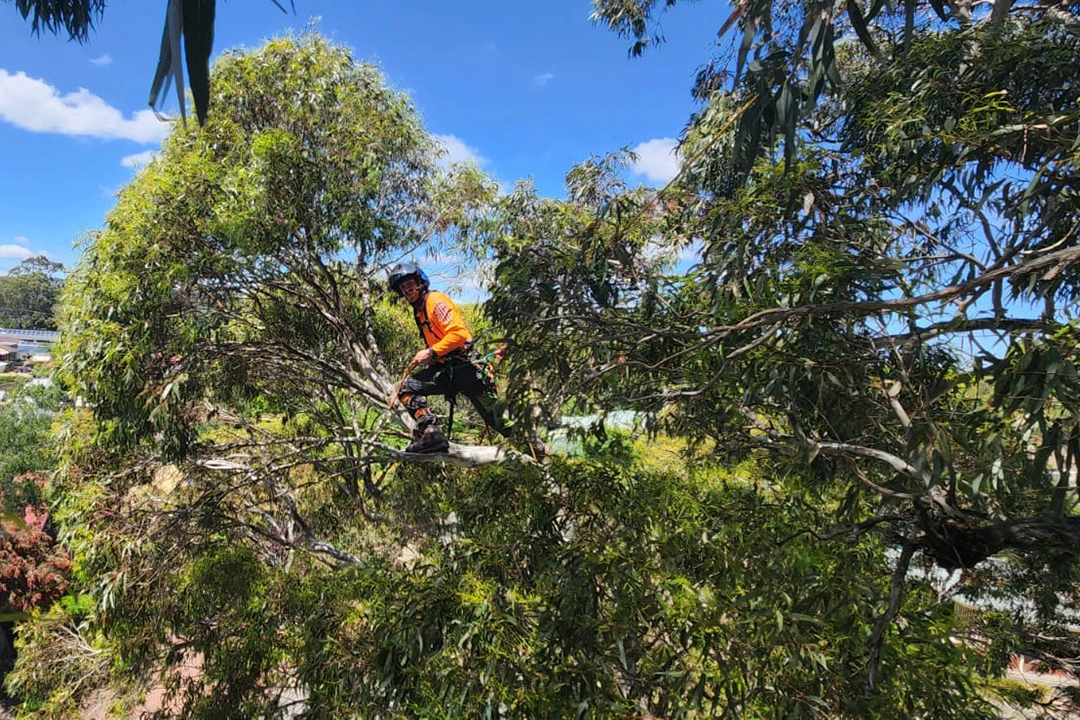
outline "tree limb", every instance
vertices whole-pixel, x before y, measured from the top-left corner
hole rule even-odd
[[[866,694],[870,696],[874,692],[881,661],[881,651],[885,632],[888,626],[895,618],[899,610],[907,571],[916,548],[913,543],[905,543],[892,575],[890,586],[889,603],[887,609],[876,621],[868,642],[870,653],[869,657]]]

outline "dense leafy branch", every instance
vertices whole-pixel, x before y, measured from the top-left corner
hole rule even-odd
[[[588,161],[568,176],[568,202],[541,199],[522,190],[503,204],[504,233],[492,239],[498,256],[497,285],[486,307],[513,348],[512,400],[595,411],[636,409],[651,430],[691,435],[723,458],[759,457],[777,474],[812,475],[816,485],[847,497],[838,517],[822,517],[820,528],[875,527],[887,517],[885,537],[902,550],[902,562],[891,561],[890,599],[871,636],[867,685],[873,689],[902,600],[912,594],[907,570],[916,555],[944,570],[964,569],[969,592],[982,577],[1015,604],[1032,593],[1007,577],[1054,557],[1060,571],[1043,576],[1039,618],[1050,624],[1074,606],[1078,453],[1069,450],[1080,410],[1076,305],[1079,258],[1076,243],[1079,40],[1050,21],[962,22],[957,30],[943,23],[892,34],[874,29],[859,35],[878,50],[867,55],[853,46],[813,62],[836,63],[847,83],[814,85],[813,71],[795,52],[786,65],[763,49],[747,73],[747,86],[726,95],[710,85],[684,136],[680,177],[655,196],[620,184],[618,156]],[[811,7],[763,4],[736,8],[748,18],[745,53],[760,30],[774,49],[810,41],[786,25],[774,31],[756,23],[782,6],[798,24]],[[752,121],[786,126],[784,146],[741,122],[748,93],[789,108]],[[645,20],[658,3],[597,3],[608,20],[641,39]],[[775,493],[791,496],[791,482],[777,479]],[[830,531],[806,528],[811,538],[831,537]],[[775,85],[752,86],[771,71]]]
[[[626,184],[627,153],[592,158],[569,172],[566,200],[541,199],[525,184],[503,198],[476,172],[441,173],[408,100],[386,88],[377,74],[314,36],[273,42],[254,54],[226,56],[215,70],[214,113],[198,134],[180,129],[123,195],[66,286],[62,375],[92,408],[67,418],[57,514],[73,543],[97,627],[126,669],[175,668],[178,652],[198,653],[215,688],[176,678],[188,716],[280,716],[285,688],[302,688],[305,712],[324,717],[395,712],[410,716],[897,716],[984,718],[993,714],[971,675],[978,662],[996,670],[1020,624],[1012,620],[986,645],[958,644],[949,593],[973,593],[1055,628],[1075,609],[1080,383],[1076,361],[1077,42],[1053,22],[982,19],[958,5],[916,24],[916,7],[759,4],[735,8],[746,81],[726,96],[704,71],[702,105],[685,132],[681,175],[658,194]],[[496,266],[484,318],[507,348],[503,363],[512,415],[537,423],[568,413],[633,411],[653,442],[678,444],[686,472],[655,471],[629,461],[561,461],[544,470],[500,448],[458,446],[422,462],[399,451],[408,421],[387,407],[395,369],[412,355],[410,318],[380,292],[382,269],[432,239],[456,238]],[[648,33],[654,3],[632,0],[598,6],[636,34]],[[839,42],[841,16],[872,51]],[[935,570],[963,570],[945,591],[926,579]],[[1018,63],[1047,66],[1017,81]],[[1047,640],[1046,656],[1070,656]],[[47,654],[47,632],[31,649]]]

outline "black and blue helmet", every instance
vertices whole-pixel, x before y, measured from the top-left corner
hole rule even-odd
[[[391,290],[400,293],[400,286],[407,278],[412,277],[416,279],[423,287],[425,291],[429,289],[430,283],[429,279],[426,273],[413,263],[402,263],[394,266],[389,273],[389,286]]]

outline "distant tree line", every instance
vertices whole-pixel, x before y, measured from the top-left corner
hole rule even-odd
[[[5,276],[0,276],[0,328],[55,330],[54,307],[58,300],[63,280],[62,276],[63,268],[62,264],[51,261],[44,254],[23,260]]]

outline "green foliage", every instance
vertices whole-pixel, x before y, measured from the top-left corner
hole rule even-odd
[[[20,716],[39,718],[69,718],[78,716],[80,699],[96,689],[105,687],[110,680],[108,655],[85,637],[85,626],[75,621],[57,603],[51,610],[36,612],[28,622],[21,623],[17,642],[18,660],[15,670],[6,676],[5,689],[20,700]]]
[[[888,73],[898,69],[909,79],[915,79],[906,63],[919,54],[918,44],[928,36],[978,30],[981,59],[958,55],[930,72],[947,84],[949,72],[980,74],[982,65],[995,65],[1022,83],[1058,69],[1062,57],[1045,64],[1039,45],[1051,35],[1067,43],[1076,39],[1080,18],[1075,5],[1029,9],[1001,0],[992,3],[992,8],[945,0],[907,0],[903,3],[740,0],[732,5],[718,32],[720,51],[698,69],[692,94],[703,103],[721,93],[737,97],[742,108],[731,120],[732,129],[724,168],[717,176],[729,191],[750,181],[756,161],[773,151],[777,138],[783,138],[785,162],[794,163],[807,126],[816,134],[824,127],[817,115],[820,105],[832,103],[850,91],[848,61],[854,53],[862,57],[860,65]],[[593,17],[632,42],[629,54],[636,56],[664,41],[661,21],[677,0],[595,0]],[[1019,28],[1035,41],[1017,53],[997,42],[996,35]],[[946,92],[978,97],[978,85],[953,84]],[[916,114],[904,119],[930,135],[931,121]],[[1007,134],[1021,131],[1025,124],[996,126]],[[1039,128],[1040,133],[1055,134],[1055,124]],[[1003,99],[996,92],[984,97],[992,102]],[[872,109],[852,102],[856,113]],[[900,91],[917,95],[915,84]],[[1020,96],[1030,95],[1030,83],[1020,91]],[[951,133],[956,126],[948,122],[945,133]],[[1057,86],[1068,95],[1068,84]],[[1054,88],[1052,79],[1043,87]]]
[[[732,715],[773,717],[882,716],[991,717],[968,680],[964,649],[954,646],[933,593],[915,593],[903,606],[878,694],[864,699],[860,676],[867,660],[866,636],[890,590],[880,575],[886,546],[867,534],[849,541],[843,554],[803,536],[783,541],[830,510],[833,502],[808,496],[777,504],[769,489],[754,487],[721,472],[702,470],[695,477],[587,462],[555,462],[549,476],[535,469],[490,468],[452,473],[422,466],[404,467],[378,507],[396,518],[388,532],[355,532],[356,507],[339,506],[337,522],[319,525],[326,537],[351,548],[363,562],[336,570],[305,549],[288,549],[223,521],[230,511],[220,505],[192,504],[166,524],[148,523],[150,506],[137,502],[119,514],[93,516],[75,553],[84,560],[123,550],[124,574],[90,572],[109,653],[128,675],[165,667],[167,684],[186,717],[217,717],[229,707],[237,717],[279,717],[279,689],[298,688],[310,717],[351,717],[386,711],[402,717],[475,717],[499,713],[516,717],[609,717],[646,712],[665,717]],[[200,657],[203,677],[182,677],[176,668]],[[20,663],[19,677],[30,678],[31,668]]]
[[[1075,297],[1075,124],[1071,105],[1038,144],[1020,145],[1024,177],[1011,180],[1019,131],[996,132],[1001,121],[1048,124],[1068,93],[1020,93],[1004,65],[965,69],[952,62],[994,44],[993,57],[1056,57],[1053,83],[1075,85],[1074,46],[1044,26],[1006,26],[901,37],[884,65],[852,52],[843,58],[852,84],[823,95],[832,56],[791,69],[781,51],[834,47],[829,21],[800,37],[769,36],[750,73],[777,112],[747,109],[744,93],[711,94],[686,133],[685,171],[660,197],[623,181],[628,154],[592,158],[569,173],[567,200],[541,198],[525,184],[501,199],[474,168],[443,174],[407,98],[386,88],[377,72],[314,35],[271,42],[255,53],[226,55],[214,72],[214,114],[202,131],[178,131],[122,196],[65,287],[61,373],[93,411],[67,415],[53,508],[74,554],[75,597],[93,599],[85,624],[113,671],[143,677],[162,670],[183,717],[280,717],[289,698],[302,698],[307,716],[494,717],[993,717],[972,676],[979,663],[986,673],[1072,609],[1079,529],[1068,471],[1078,463],[1075,317],[1055,303]],[[396,462],[401,439],[387,411],[388,394],[414,347],[408,309],[385,296],[381,269],[425,242],[453,240],[495,264],[495,284],[482,310],[494,343],[507,343],[505,370],[512,414],[538,425],[565,411],[629,409],[683,444],[688,471],[643,469],[621,434],[593,447],[594,461],[461,469],[445,463]],[[926,579],[934,568],[965,569],[962,591],[1034,609],[1035,622],[1001,621],[982,656],[956,640],[952,607]],[[636,34],[655,3],[612,3]],[[742,7],[751,48],[769,8]],[[741,461],[744,475],[702,464],[706,449],[711,463]],[[825,7],[790,8],[795,26]],[[177,668],[196,657],[203,675],[185,678]],[[52,698],[54,679],[39,678],[35,697]],[[784,122],[785,148],[761,127]]]
[[[595,434],[589,433],[583,437],[583,447],[585,456],[593,460],[618,464],[627,464],[634,460],[634,451],[632,433],[619,429],[604,429],[602,433]]]
[[[5,276],[0,277],[0,327],[19,329],[35,329],[52,330],[56,329],[55,308],[61,291],[62,281],[57,275],[63,269],[61,265],[50,261],[43,255],[23,260]]]
[[[51,470],[55,465],[55,458],[47,441],[57,403],[56,391],[45,388],[25,388],[12,390],[0,407],[0,508],[21,513],[25,505],[38,503],[42,500],[39,483],[35,474]]]
[[[942,22],[915,26],[917,6],[745,3],[735,7],[721,34],[738,25],[744,40],[736,52],[745,78],[722,93],[716,64],[702,70],[697,91],[703,107],[690,119],[680,150],[683,169],[659,194],[625,186],[622,156],[589,159],[568,174],[567,200],[542,199],[523,186],[500,202],[498,215],[505,232],[491,239],[498,263],[485,313],[511,348],[510,402],[522,408],[538,400],[552,417],[563,407],[636,410],[649,418],[647,425],[736,461],[766,449],[783,478],[769,489],[780,504],[794,502],[810,485],[822,498],[846,498],[812,523],[824,535],[870,531],[903,550],[892,583],[898,603],[910,596],[909,559],[967,573],[956,591],[999,606],[1035,609],[1009,631],[1075,672],[1076,640],[1050,651],[1035,628],[1056,628],[1072,609],[1080,534],[1075,477],[1080,461],[1076,360],[1078,106],[1080,46],[1058,16],[1014,21],[1003,2],[975,23],[963,7],[932,6]],[[664,3],[596,2],[597,17],[646,47]],[[918,652],[889,641],[893,609],[882,613],[868,644],[881,663],[922,662]],[[864,47],[843,43],[835,19],[844,14]],[[993,650],[1007,654],[1017,647],[1000,635]],[[870,661],[868,696],[882,689]],[[889,24],[895,11],[904,19],[903,31]]]
[[[858,676],[865,659],[864,639],[873,610],[888,589],[867,579],[881,560],[881,546],[864,539],[842,559],[811,542],[776,544],[814,512],[807,505],[776,506],[752,489],[711,484],[707,476],[692,483],[674,476],[579,463],[554,467],[555,495],[536,477],[498,470],[485,471],[450,490],[463,499],[452,506],[458,520],[449,543],[424,543],[425,563],[408,572],[379,566],[381,591],[350,629],[344,615],[335,623],[366,670],[358,694],[371,712],[392,702],[408,716],[476,717],[499,710],[509,716],[603,717],[646,712],[665,717],[721,714],[780,717],[864,715]],[[873,703],[873,710],[888,715],[909,707],[914,714],[989,717],[988,711],[955,689],[964,672],[943,625],[915,602],[904,612],[908,625],[900,645],[948,678],[948,693],[923,692],[904,679],[906,663],[893,664],[889,690]],[[747,562],[746,558],[767,556],[768,562]]]
[[[407,98],[387,89],[376,69],[354,63],[347,52],[311,35],[272,42],[257,53],[224,56],[215,69],[214,102],[219,112],[202,132],[177,132],[167,140],[160,161],[150,164],[122,194],[103,231],[92,237],[66,291],[61,371],[101,418],[100,437],[103,444],[131,448],[154,441],[168,457],[181,458],[190,451],[206,415],[198,406],[207,398],[227,404],[246,402],[262,394],[271,407],[300,408],[328,401],[338,389],[352,387],[373,400],[380,393],[353,373],[386,368],[377,345],[372,344],[379,312],[373,299],[380,267],[405,245],[423,238],[421,226],[437,211],[427,200],[434,184],[433,141],[424,133]]]
[[[522,191],[504,200],[500,211],[510,231],[497,244],[497,282],[485,309],[517,352],[510,401],[527,404],[537,390],[548,408],[572,402],[650,412],[669,432],[712,440],[735,457],[763,444],[794,451],[795,464],[828,461],[830,478],[926,501],[936,514],[948,505],[971,513],[963,524],[979,526],[985,516],[1070,518],[1067,533],[1076,532],[1074,491],[1060,468],[1075,468],[1080,451],[1077,441],[1074,297],[1077,109],[1075,95],[1077,39],[1041,22],[923,33],[894,61],[884,64],[849,57],[851,83],[815,111],[793,154],[761,158],[738,188],[730,184],[724,158],[733,141],[731,121],[738,97],[712,96],[688,129],[683,149],[687,168],[661,199],[621,185],[618,158],[588,161],[568,175],[568,201],[542,200]],[[925,548],[945,567],[970,566],[1004,548],[1000,538],[972,552],[932,541]],[[1033,85],[1015,67],[1054,67]],[[912,508],[907,521],[932,537],[923,511]],[[679,251],[692,256],[690,264],[673,261]]]

